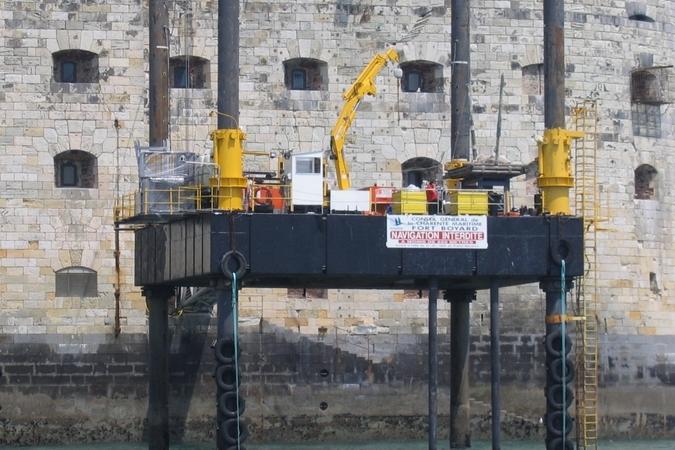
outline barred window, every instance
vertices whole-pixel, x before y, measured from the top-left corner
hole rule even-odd
[[[55,293],[56,297],[98,297],[97,284],[97,275],[96,271],[85,267],[75,266],[71,266],[56,271],[55,276]]]
[[[657,138],[661,138],[661,120],[660,105],[637,103],[632,103],[632,112],[633,134],[637,136]]]

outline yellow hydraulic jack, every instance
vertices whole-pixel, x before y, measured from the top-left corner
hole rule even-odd
[[[542,197],[542,207],[544,212],[554,215],[570,215],[569,190],[574,186],[571,164],[571,154],[570,149],[572,139],[578,139],[583,137],[584,133],[580,131],[571,131],[559,128],[545,129],[543,140],[538,142],[539,155],[538,160],[539,173],[538,182]]]
[[[463,168],[467,163],[467,161],[462,159],[456,159],[445,163],[444,169],[447,171]],[[460,184],[463,179],[453,178],[445,179],[445,187],[448,191],[452,191],[460,189]]]
[[[247,136],[241,129],[218,129],[211,134],[213,145],[212,161],[219,167],[219,176],[210,178],[210,184],[218,203],[212,206],[220,210],[231,211],[243,211],[243,195],[247,185],[247,180],[243,175],[243,142]]]

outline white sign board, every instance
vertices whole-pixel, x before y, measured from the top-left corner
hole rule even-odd
[[[434,215],[388,215],[387,220],[387,238],[386,247],[391,248],[426,248],[449,249],[488,249],[487,230],[487,216],[456,216]]]

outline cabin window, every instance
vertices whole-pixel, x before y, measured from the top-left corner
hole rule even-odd
[[[296,158],[296,174],[321,174],[321,158]]]

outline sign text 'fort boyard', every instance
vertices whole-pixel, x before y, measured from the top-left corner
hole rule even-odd
[[[487,216],[454,216],[432,215],[428,216],[412,215],[389,215],[387,219],[387,248],[427,248],[450,249],[488,249],[487,232]]]

